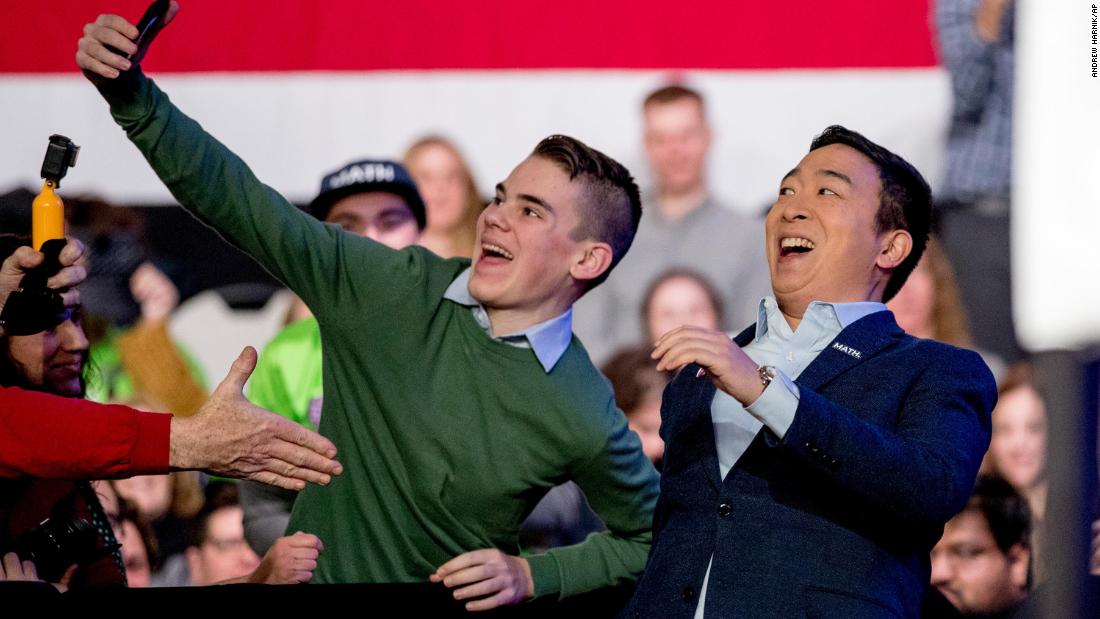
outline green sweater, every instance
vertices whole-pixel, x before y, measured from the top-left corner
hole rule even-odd
[[[152,82],[136,74],[133,89],[117,83],[107,94],[113,115],[180,203],[288,285],[312,310],[321,326],[324,400],[320,431],[337,445],[346,472],[327,487],[309,486],[295,503],[289,529],[317,533],[325,543],[313,583],[424,581],[442,563],[463,552],[490,547],[518,554],[517,532],[523,519],[550,487],[572,478],[610,529],[576,545],[529,556],[537,596],[557,592],[564,596],[631,579],[642,571],[649,547],[652,511],[658,494],[658,477],[614,402],[610,388],[575,337],[551,372],[545,372],[531,350],[514,347],[486,336],[467,308],[442,298],[448,284],[470,264],[464,259],[444,260],[417,246],[398,251],[323,223],[296,209],[274,190],[260,183],[244,163],[176,108]]]

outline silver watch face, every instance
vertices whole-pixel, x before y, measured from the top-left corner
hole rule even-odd
[[[776,378],[777,374],[777,369],[773,366],[759,366],[758,371],[761,380],[766,388],[772,380]]]

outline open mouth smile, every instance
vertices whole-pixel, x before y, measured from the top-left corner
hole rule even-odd
[[[780,257],[783,258],[796,255],[806,254],[815,249],[817,245],[808,239],[800,237],[783,237],[780,241]]]
[[[514,255],[502,247],[491,243],[482,243],[482,259],[494,259],[510,261],[514,260]]]

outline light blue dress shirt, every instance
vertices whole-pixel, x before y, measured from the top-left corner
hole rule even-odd
[[[444,299],[469,307],[477,323],[489,337],[516,347],[532,349],[536,357],[546,372],[550,372],[567,349],[572,339],[572,308],[557,316],[532,326],[519,332],[493,337],[487,312],[480,302],[471,295],[468,288],[471,268],[466,268],[451,284],[444,293]]]
[[[777,376],[754,402],[745,406],[721,390],[716,391],[710,408],[721,476],[723,480],[747,449],[758,432],[765,425],[781,439],[793,421],[799,401],[798,387],[793,381],[844,328],[869,314],[888,310],[884,304],[876,302],[831,303],[815,301],[810,303],[796,330],[792,329],[780,311],[773,296],[762,299],[759,310],[755,338],[742,349],[759,366],[769,365],[776,368]],[[703,618],[710,568],[709,564],[695,613],[695,619]],[[848,354],[860,355],[859,351],[849,350]]]

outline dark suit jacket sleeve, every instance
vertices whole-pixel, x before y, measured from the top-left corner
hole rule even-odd
[[[990,437],[990,413],[997,397],[993,377],[976,353],[929,342],[930,363],[916,377],[898,412],[894,430],[869,422],[821,394],[800,385],[800,402],[793,422],[779,445],[829,477],[863,504],[851,507],[872,510],[878,515],[919,528],[941,526],[965,505]],[[873,385],[865,393],[854,396],[873,400],[876,396]]]

